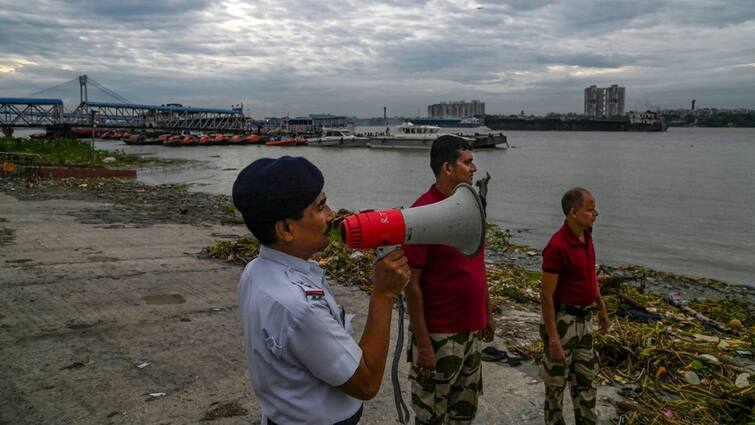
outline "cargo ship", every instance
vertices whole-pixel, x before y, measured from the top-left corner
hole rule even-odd
[[[591,119],[571,119],[536,117],[513,117],[485,116],[485,125],[492,130],[519,130],[542,131],[616,131],[661,132],[667,130],[668,125],[653,112],[648,111],[641,113],[630,113],[629,119],[607,119],[603,120]]]

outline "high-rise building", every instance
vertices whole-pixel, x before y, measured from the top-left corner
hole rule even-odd
[[[606,118],[624,115],[625,101],[625,88],[614,85],[602,88],[593,85],[584,89],[584,114],[596,118]]]
[[[444,119],[449,118],[464,118],[477,116],[481,116],[485,114],[485,103],[478,100],[473,100],[469,102],[463,100],[457,101],[442,102],[438,104],[429,105],[427,108],[428,113],[428,117]]]

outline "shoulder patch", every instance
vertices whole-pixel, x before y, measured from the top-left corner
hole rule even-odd
[[[304,292],[305,298],[309,301],[315,301],[323,299],[325,295],[325,293],[323,289],[318,288],[311,284],[302,280],[298,280],[296,281],[291,281],[291,285],[292,284],[298,287]]]
[[[325,294],[324,290],[320,289],[308,289],[304,290],[306,298],[309,299],[318,300],[323,298]]]

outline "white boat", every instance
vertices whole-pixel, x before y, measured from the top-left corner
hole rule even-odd
[[[387,127],[385,132],[370,137],[368,145],[371,148],[396,148],[415,149],[430,148],[432,144],[441,134],[440,132],[441,128],[437,126],[425,125],[415,125],[410,122],[405,122],[399,126]]]
[[[432,143],[439,137],[451,133],[443,133],[441,127],[428,125],[414,125],[410,122],[406,122],[399,126],[386,127],[386,131],[370,137],[367,145],[371,148],[412,149],[428,149],[432,147]],[[493,148],[497,146],[508,147],[506,136],[501,133],[499,134],[488,133],[486,134],[476,134],[473,136],[461,135],[457,134],[454,136],[460,137],[468,141],[474,149],[487,148]]]
[[[460,125],[465,126],[481,126],[481,120],[475,117],[468,117],[461,120],[460,121]]]
[[[320,137],[307,138],[307,144],[310,146],[335,147],[366,147],[368,142],[368,138],[355,136],[350,130],[343,128],[322,128]]]

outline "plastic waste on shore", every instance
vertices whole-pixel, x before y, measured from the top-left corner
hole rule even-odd
[[[687,371],[684,373],[684,377],[687,382],[692,385],[698,385],[702,382],[701,381],[699,377],[695,372],[691,371]]]
[[[735,385],[739,388],[744,388],[750,386],[749,379],[751,375],[748,373],[742,373],[737,376],[737,377],[735,381]]]

